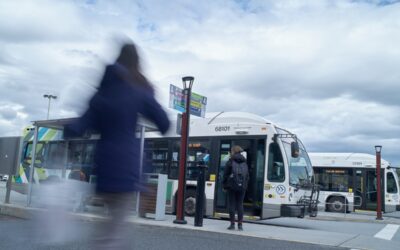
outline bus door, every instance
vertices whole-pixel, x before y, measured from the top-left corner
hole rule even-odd
[[[377,206],[377,178],[375,169],[357,169],[355,172],[355,207],[358,208],[368,210],[376,210]],[[384,175],[384,170],[381,170],[381,175],[382,183],[381,181],[382,201],[382,208],[384,208],[383,203],[384,205],[384,181],[383,183]]]
[[[242,139],[238,140],[221,140],[219,150],[219,161],[216,190],[215,193],[215,213],[228,213],[228,200],[227,193],[223,191],[222,186],[223,177],[225,166],[230,156],[230,151],[233,146],[237,145],[243,148],[244,150],[249,168],[249,181],[244,200],[244,213],[248,216],[260,216],[261,214],[262,206],[264,170],[265,148],[265,140],[261,139]]]

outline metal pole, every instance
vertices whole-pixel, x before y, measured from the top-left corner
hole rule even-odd
[[[198,166],[199,168],[199,174],[197,179],[196,198],[196,203],[195,220],[194,225],[198,227],[202,227],[203,226],[204,208],[204,197],[206,174],[207,166],[203,164]]]
[[[178,187],[177,208],[176,218],[173,223],[180,224],[187,224],[187,222],[184,218],[184,204],[185,200],[186,178],[187,152],[188,146],[189,127],[190,117],[190,104],[191,88],[184,88],[185,93],[186,101],[185,113],[183,113],[182,122],[182,127],[181,144],[180,153],[179,176]]]
[[[69,147],[69,141],[66,141],[65,144],[64,158],[64,162],[62,170],[62,179],[66,179],[66,170],[68,167],[69,149],[68,151]]]
[[[16,157],[14,160],[12,167],[9,171],[9,177],[6,184],[6,192],[5,203],[9,204],[10,202],[10,197],[12,185],[12,181],[13,177],[19,169],[21,162],[22,149],[23,145],[23,141],[22,137],[21,137],[18,143],[18,153]]]
[[[51,99],[51,96],[49,96],[48,99],[48,106],[47,117],[47,121],[49,118],[50,104],[51,100],[50,102]]]
[[[139,170],[139,174],[140,178],[142,177],[144,156],[144,151],[145,133],[145,126],[142,125],[141,127],[140,134],[140,155]],[[139,214],[140,192],[137,192],[136,203],[136,212],[137,216]]]
[[[34,179],[33,180],[35,162],[36,160],[36,149],[38,138],[38,133],[39,127],[35,125],[34,130],[34,135],[32,148],[31,155],[31,162],[29,175],[28,186],[27,207],[28,205],[29,207],[31,203],[31,199],[33,183]]]
[[[377,184],[377,215],[376,219],[378,220],[382,220],[382,207],[381,186],[381,152],[376,152],[376,166]]]
[[[47,116],[47,120],[49,119],[49,115],[50,109],[51,99],[56,99],[57,97],[57,96],[49,94],[42,95],[44,96],[42,97],[46,98],[50,99],[48,101],[48,107]]]
[[[13,173],[10,171],[9,177],[6,183],[6,190],[5,203],[8,204],[10,203],[10,196],[12,185],[12,183]]]

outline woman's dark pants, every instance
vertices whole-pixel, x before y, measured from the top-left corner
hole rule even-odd
[[[234,223],[235,221],[235,212],[237,211],[238,218],[238,222],[241,223],[242,223],[243,219],[243,202],[245,194],[245,191],[235,191],[229,190],[228,192],[229,210],[229,214],[231,223]]]

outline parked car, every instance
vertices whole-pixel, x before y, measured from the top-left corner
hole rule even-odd
[[[10,178],[9,177],[8,175],[4,175],[4,177],[3,175],[1,179],[0,177],[0,180],[5,181],[6,181]]]

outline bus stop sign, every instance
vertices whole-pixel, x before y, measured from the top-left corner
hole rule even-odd
[[[185,112],[185,101],[183,89],[171,84],[170,87],[170,92],[169,107],[173,109],[177,110],[181,112]],[[207,97],[192,92],[191,94],[190,109],[190,114],[204,118],[205,116],[207,101]]]

